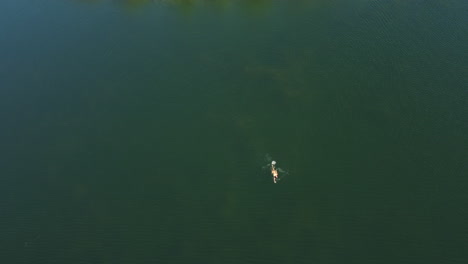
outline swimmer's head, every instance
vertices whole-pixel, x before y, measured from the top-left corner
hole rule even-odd
[[[274,165],[276,164],[276,161],[272,161],[271,164]]]

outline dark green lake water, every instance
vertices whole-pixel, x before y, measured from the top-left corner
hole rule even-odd
[[[224,263],[357,263],[468,263],[468,1],[435,1],[331,0],[302,1],[238,0],[187,1],[101,0],[2,0],[0,6],[0,262],[6,264],[25,263]],[[263,168],[267,154],[291,173],[276,185]]]

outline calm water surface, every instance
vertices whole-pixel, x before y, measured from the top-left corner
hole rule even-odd
[[[0,3],[0,263],[324,263],[467,263],[468,259],[468,135],[468,1],[304,0],[300,1],[260,0],[173,1],[115,0],[5,0]],[[277,185],[273,184],[269,173],[261,170],[268,154],[291,174]]]

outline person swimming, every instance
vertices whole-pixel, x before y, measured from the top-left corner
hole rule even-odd
[[[266,165],[261,168],[264,170],[269,170],[272,176],[273,181],[275,184],[284,179],[284,177],[288,176],[290,171],[286,170],[281,169],[283,168],[277,167],[277,162],[273,160],[272,159],[270,155],[266,154],[265,161],[269,162]]]
[[[271,164],[271,171],[273,178],[273,182],[276,183],[277,183],[277,182],[279,175],[278,171],[275,167],[276,163],[276,161],[272,161]]]

